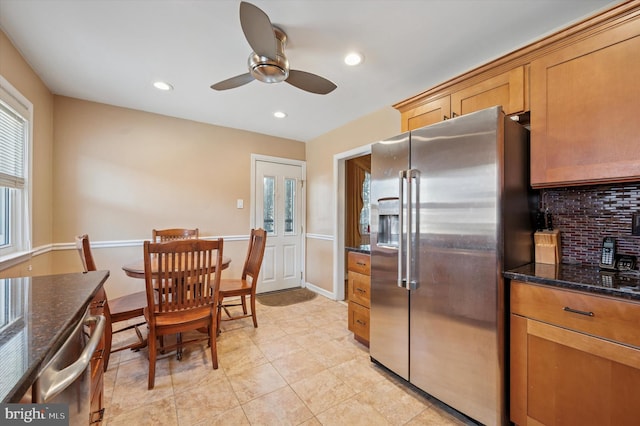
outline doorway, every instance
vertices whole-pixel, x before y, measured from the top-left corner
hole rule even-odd
[[[346,254],[345,250],[346,218],[346,200],[347,196],[346,181],[346,162],[350,159],[371,154],[371,144],[334,155],[334,179],[335,195],[334,199],[335,211],[335,236],[333,242],[333,293],[332,297],[336,300],[344,300],[346,292],[345,280],[346,276]]]
[[[260,293],[275,291],[304,286],[304,247],[303,240],[305,229],[305,218],[304,207],[305,203],[304,180],[306,171],[304,162],[287,159],[254,155],[252,159],[252,227],[261,227],[267,231],[267,240],[258,289]]]

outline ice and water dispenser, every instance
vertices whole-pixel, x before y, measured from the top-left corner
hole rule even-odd
[[[382,246],[396,248],[398,247],[400,227],[399,222],[399,200],[396,196],[395,198],[383,198],[378,200],[378,226],[377,245]]]

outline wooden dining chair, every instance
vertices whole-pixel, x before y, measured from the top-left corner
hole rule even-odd
[[[168,228],[159,230],[153,229],[152,232],[152,239],[151,241],[155,243],[186,239],[199,239],[199,228],[192,229],[186,228]],[[164,338],[162,335],[160,338],[160,348],[164,347]],[[183,337],[179,334],[177,336],[178,341]],[[178,352],[176,356],[180,356],[180,352]]]
[[[107,320],[107,328],[105,332],[105,343],[104,370],[107,371],[110,354],[127,349],[138,350],[146,346],[147,343],[139,328],[147,323],[143,320],[143,311],[146,306],[147,301],[146,296],[146,291],[141,291],[126,295],[114,299],[110,299],[104,295],[107,302],[104,309]],[[88,234],[84,234],[76,237],[76,247],[79,253],[82,263],[84,272],[93,271],[97,270],[91,250]],[[113,348],[112,344],[112,340],[114,334],[123,332],[132,329],[135,331],[137,338],[136,342]],[[113,324],[126,322],[139,317],[140,321],[125,326],[114,330]]]
[[[148,342],[149,346],[149,375],[148,388],[153,389],[155,380],[156,353],[158,349],[164,350],[176,348],[180,359],[183,345],[207,339],[211,352],[213,370],[218,368],[216,341],[217,319],[216,311],[222,266],[223,239],[208,240],[192,239],[190,240],[177,240],[160,243],[144,242],[144,256],[147,305],[144,312],[149,328]],[[175,345],[157,347],[157,339],[168,334],[176,334],[180,336],[186,331],[206,329],[207,335],[197,334],[189,341],[178,340]],[[153,271],[152,262],[157,262],[157,270]]]
[[[225,279],[221,280],[220,289],[220,294],[217,311],[218,323],[218,334],[220,330],[220,322],[252,317],[254,328],[258,328],[255,304],[257,282],[263,259],[266,245],[267,234],[264,229],[251,229],[248,249],[243,268],[242,274],[240,278]],[[233,306],[242,306],[242,314],[233,313],[228,309]],[[240,303],[235,299],[229,303],[224,303],[224,298],[239,297]],[[250,313],[247,309],[246,297],[250,297]],[[226,315],[225,319],[221,317],[222,310]]]
[[[171,228],[169,229],[164,229],[160,230],[152,229],[152,242],[162,242],[180,239],[199,239],[199,228],[192,229],[184,228]]]

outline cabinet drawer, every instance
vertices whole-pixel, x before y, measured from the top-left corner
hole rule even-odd
[[[362,253],[354,252],[349,252],[347,258],[348,258],[347,267],[348,271],[354,271],[366,275],[370,275],[370,255]]]
[[[640,334],[638,330],[638,322],[640,318],[640,304],[567,290],[558,289],[512,281],[511,288],[511,312],[515,314],[538,320],[592,335],[598,336],[625,344],[640,347]]]
[[[369,309],[362,306],[356,303],[350,301],[348,306],[349,306],[348,312],[349,314],[349,330],[353,332],[356,336],[368,342],[369,340]]]
[[[370,276],[351,271],[349,274],[349,293],[350,291],[349,300],[359,304],[365,307],[370,307]]]

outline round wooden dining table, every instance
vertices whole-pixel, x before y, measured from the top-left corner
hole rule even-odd
[[[136,261],[122,266],[122,268],[127,276],[135,278],[145,279],[144,259],[140,259]],[[230,263],[231,263],[231,259],[223,256],[222,263],[221,265],[223,270],[228,268]],[[153,274],[157,273],[157,261],[154,256],[151,263],[152,272]]]

